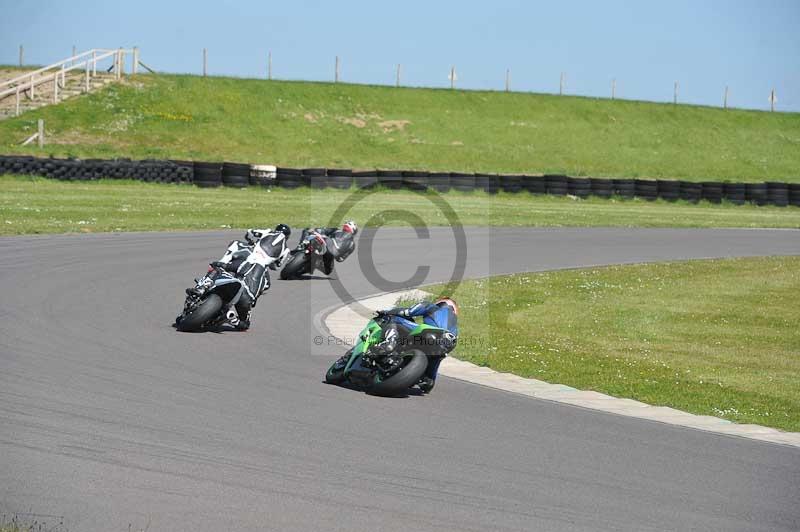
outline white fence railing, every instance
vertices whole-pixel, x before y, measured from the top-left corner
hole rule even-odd
[[[111,60],[111,65],[108,70],[113,71],[116,79],[121,79],[125,72],[126,55],[131,54],[133,59],[131,73],[136,75],[139,63],[139,48],[126,49],[92,49],[11,79],[0,82],[0,100],[15,94],[15,114],[19,116],[21,99],[23,94],[33,101],[36,94],[36,87],[46,83],[52,83],[52,98],[54,103],[59,102],[59,90],[64,88],[67,73],[78,70],[84,70],[84,89],[87,93],[91,88],[91,78],[97,76],[97,68],[99,63]]]

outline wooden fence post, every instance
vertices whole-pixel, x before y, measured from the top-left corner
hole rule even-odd
[[[133,51],[133,57],[132,74],[135,75],[138,73],[139,55],[139,48],[134,46]]]
[[[335,58],[335,73],[334,82],[337,83],[339,82],[340,62],[338,54]]]
[[[76,45],[73,45],[72,48],[72,56],[73,58],[76,54],[77,56],[77,49]],[[73,59],[72,63],[73,65],[75,64],[75,60]]]
[[[678,81],[676,81],[674,82],[674,86],[673,103],[676,104],[677,104],[678,93],[679,87]]]
[[[94,49],[92,52],[92,75],[93,77],[97,75],[96,52]]]
[[[506,69],[505,86],[505,92],[509,92],[510,90],[510,69]]]
[[[270,50],[268,53],[268,80],[272,80],[272,54]]]
[[[612,79],[611,95],[611,99],[614,100],[615,99],[616,85],[616,78]]]
[[[20,96],[21,98],[20,92],[20,88],[21,87],[17,86],[16,91],[15,113],[15,116],[19,116],[20,112]]]
[[[85,90],[87,93],[90,92],[90,64],[88,60],[86,61],[85,74]]]
[[[396,74],[396,87],[400,88],[401,72],[401,64],[397,63]]]
[[[560,76],[560,82],[559,91],[559,95],[563,95],[564,86],[565,82],[565,74],[563,71]]]
[[[770,93],[769,102],[770,100],[770,111],[774,113],[774,109],[776,100],[775,93],[775,89],[773,88]]]
[[[724,104],[724,109],[727,109],[728,107],[728,102],[729,88],[727,85],[725,88],[724,95],[724,99],[723,106]]]
[[[450,75],[450,81],[451,89],[454,89],[455,83],[455,66],[451,66]]]
[[[24,64],[24,47],[25,46],[21,45],[19,47],[19,65],[21,68]]]
[[[203,77],[207,77],[207,49],[203,47]]]
[[[44,144],[44,120],[42,119],[38,119],[38,142],[39,148],[43,148]]]

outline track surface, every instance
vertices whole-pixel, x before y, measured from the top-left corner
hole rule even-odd
[[[254,328],[248,333],[180,334],[169,325],[182,304],[182,290],[224,247],[234,233],[187,233],[0,238],[0,512],[63,515],[66,528],[78,532],[142,529],[179,531],[274,530],[798,530],[800,520],[800,450],[594,412],[444,379],[431,396],[383,399],[320,383],[326,368],[343,347],[314,345],[313,316],[338,302],[328,280],[275,281],[256,309]],[[625,262],[742,255],[800,254],[800,231],[567,229],[468,229],[468,276]],[[433,230],[429,239],[419,240],[412,230],[381,229],[375,243],[376,269],[391,280],[408,279],[418,263],[432,265],[428,282],[447,279],[452,269],[453,239],[449,229]],[[377,292],[353,257],[336,268],[354,297]]]

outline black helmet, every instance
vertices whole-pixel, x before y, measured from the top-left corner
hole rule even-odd
[[[291,235],[291,230],[289,226],[285,224],[281,223],[276,226],[275,229],[276,232],[280,232],[284,234],[287,239]]]

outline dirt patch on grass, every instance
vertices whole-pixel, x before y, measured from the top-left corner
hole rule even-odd
[[[47,135],[47,143],[57,145],[98,145],[108,143],[108,139],[104,139],[100,137],[95,136],[82,132],[73,130],[57,133],[51,133]]]
[[[360,118],[341,118],[340,120],[341,122],[355,127],[360,129],[365,127],[367,125],[366,121]]]
[[[388,120],[377,123],[379,127],[381,127],[384,133],[388,133],[396,131],[403,131],[405,127],[412,122],[408,120]]]
[[[312,123],[316,123],[317,121],[317,116],[312,113],[307,113],[305,114],[304,115],[304,119],[309,122]]]

